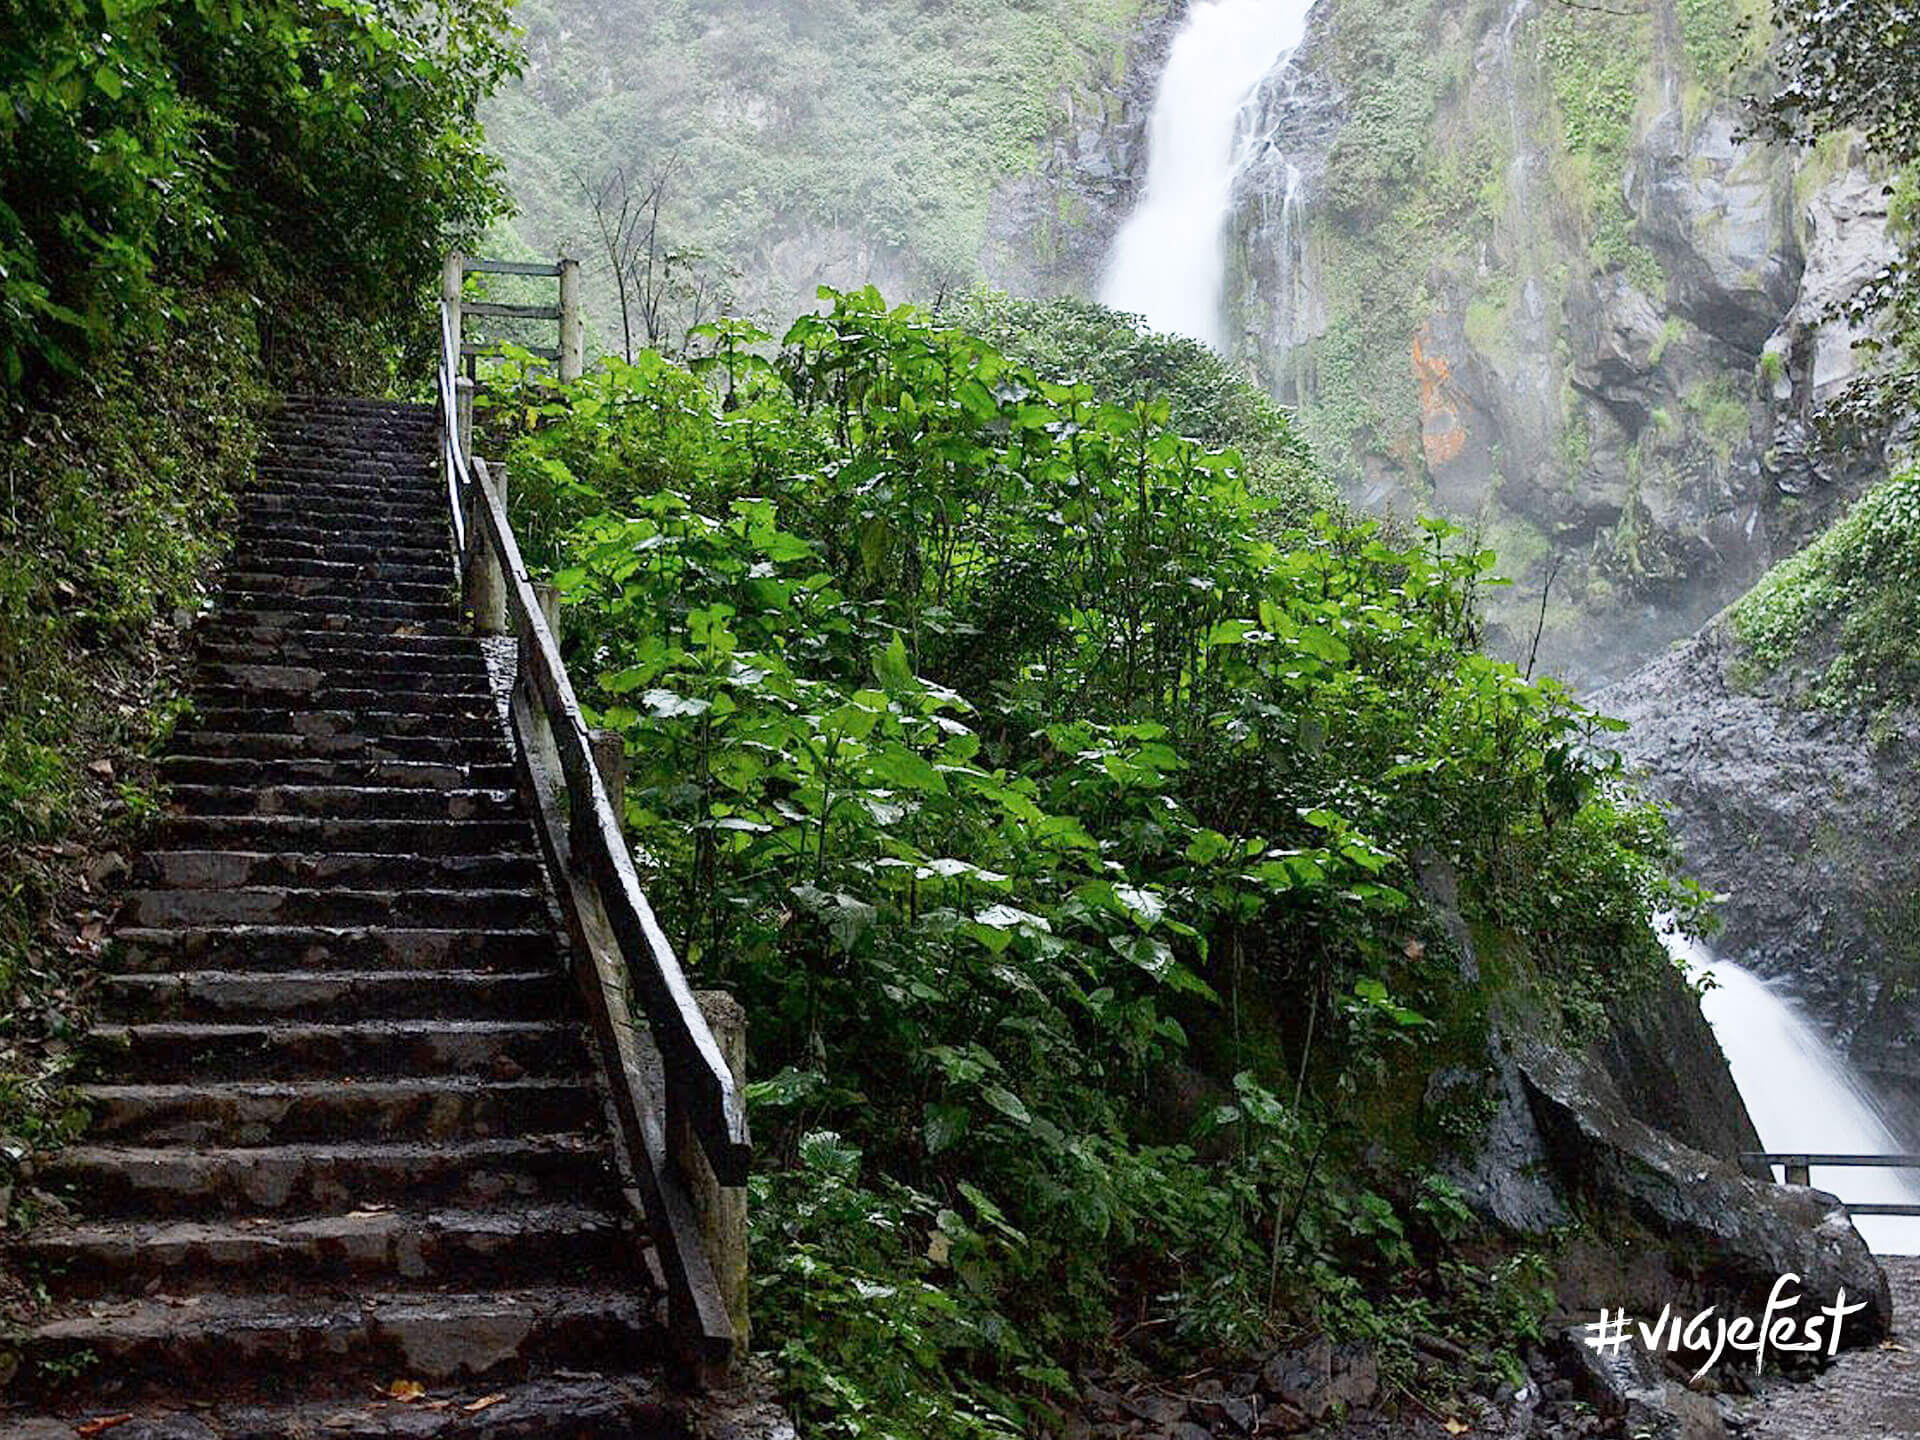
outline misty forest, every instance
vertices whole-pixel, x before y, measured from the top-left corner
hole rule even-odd
[[[1905,0],[22,0],[0,27],[0,1437],[783,1440],[1445,1440],[1884,1440],[1920,1424],[1920,15]]]

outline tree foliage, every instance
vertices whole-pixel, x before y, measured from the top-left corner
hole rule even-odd
[[[1253,495],[1238,456],[1182,437],[1164,400],[1117,401],[1014,362],[992,345],[862,291],[797,321],[780,343],[734,321],[707,328],[697,359],[609,362],[566,395],[531,384],[504,397],[491,422],[510,451],[517,529],[565,593],[564,642],[594,719],[628,737],[630,827],[659,912],[695,971],[738,992],[753,1018],[756,1130],[771,1158],[757,1183],[759,1312],[818,1435],[1007,1437],[1031,1432],[1023,1408],[1122,1327],[1157,1361],[1258,1340],[1300,1319],[1376,1335],[1420,1322],[1439,1249],[1465,1215],[1421,1163],[1454,1133],[1425,1106],[1387,1101],[1447,1055],[1485,1056],[1486,992],[1461,983],[1457,956],[1421,899],[1415,857],[1458,869],[1475,922],[1525,935],[1569,1024],[1666,960],[1647,923],[1652,907],[1677,904],[1658,816],[1613,798],[1604,721],[1477,651],[1476,595],[1492,560],[1436,521],[1409,543],[1325,514],[1275,523],[1300,498]]]
[[[505,200],[473,119],[478,102],[517,67],[501,0],[41,0],[9,7],[0,27],[0,379],[17,388],[32,371],[70,371],[117,330],[151,330],[161,315],[169,281],[217,273],[292,284],[304,295],[325,295],[346,315],[391,327],[411,311],[451,237],[478,229]]]
[[[1853,390],[1830,418],[1871,432],[1884,430],[1889,407],[1910,407],[1916,384],[1920,384],[1920,255],[1917,251],[1915,176],[1920,175],[1920,5],[1907,0],[1774,0],[1780,80],[1758,105],[1762,122],[1777,138],[1806,143],[1832,131],[1857,130],[1901,178],[1894,187],[1893,221],[1904,245],[1901,257],[1860,288],[1846,307],[1856,324],[1876,316],[1899,348],[1886,373]]]

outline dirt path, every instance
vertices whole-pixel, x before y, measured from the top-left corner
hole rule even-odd
[[[1920,1257],[1898,1257],[1885,1260],[1895,1305],[1895,1335],[1876,1349],[1845,1353],[1815,1381],[1772,1391],[1746,1407],[1741,1418],[1747,1421],[1742,1440],[1879,1440],[1883,1437],[1920,1436]]]

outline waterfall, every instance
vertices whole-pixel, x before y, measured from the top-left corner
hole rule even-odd
[[[1736,965],[1713,956],[1704,946],[1673,934],[1662,925],[1663,938],[1692,975],[1712,977],[1714,984],[1703,996],[1702,1005],[1765,1147],[1773,1152],[1890,1153],[1906,1150],[1878,1107],[1865,1080],[1798,1010],[1764,981]],[[1815,1185],[1856,1203],[1920,1203],[1920,1176],[1916,1172],[1860,1167],[1815,1168],[1811,1177]],[[1920,1218],[1867,1216],[1856,1220],[1858,1230],[1876,1252],[1892,1254],[1920,1254]]]
[[[1191,336],[1219,349],[1222,336],[1223,240],[1237,176],[1258,147],[1248,133],[1251,108],[1263,79],[1301,43],[1311,0],[1212,0],[1194,5],[1171,46],[1149,119],[1146,178],[1141,200],[1117,236],[1100,293],[1104,304],[1142,315],[1157,330]]]

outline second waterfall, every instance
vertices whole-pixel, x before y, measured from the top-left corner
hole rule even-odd
[[[1313,0],[1211,0],[1193,6],[1172,44],[1150,116],[1146,178],[1141,200],[1117,237],[1108,264],[1100,298],[1112,307],[1142,315],[1156,330],[1187,335],[1219,348],[1222,338],[1223,238],[1236,176],[1253,149],[1244,121],[1262,80],[1300,44]]]

